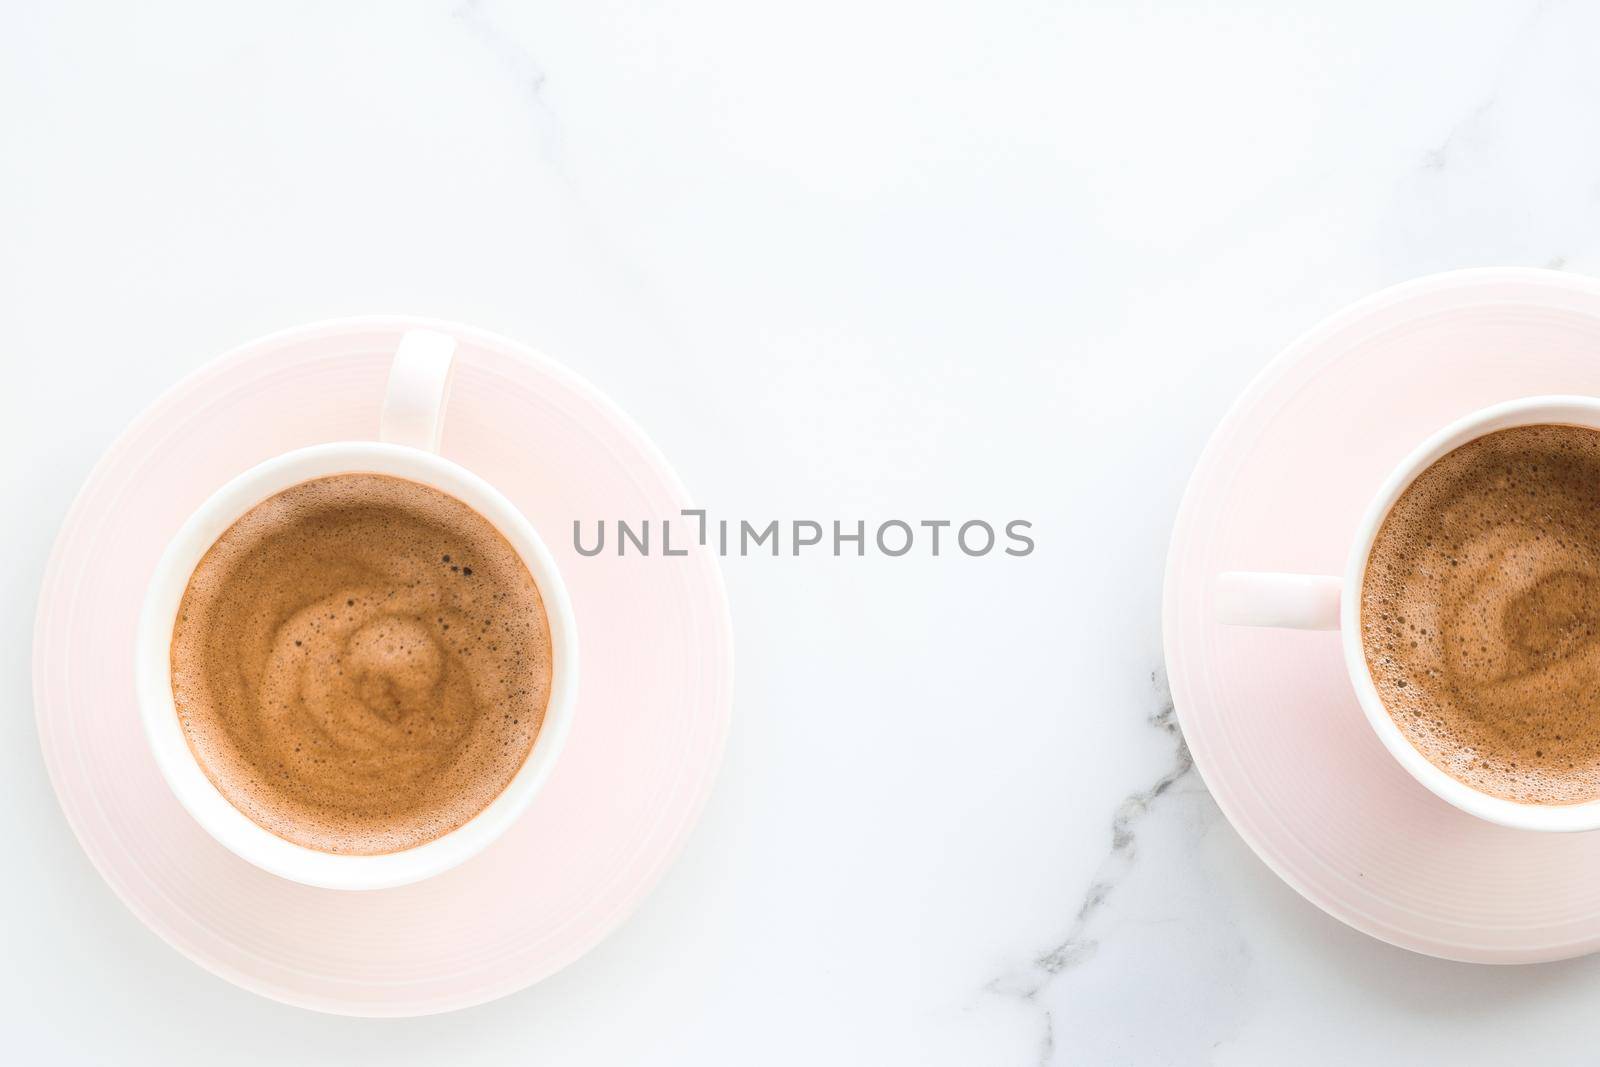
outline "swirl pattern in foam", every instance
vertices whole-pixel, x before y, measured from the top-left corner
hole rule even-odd
[[[1600,799],[1600,432],[1575,425],[1537,425],[1492,432],[1451,451],[1417,477],[1388,512],[1369,555],[1361,596],[1361,628],[1367,664],[1383,704],[1407,738],[1435,766],[1481,792],[1524,803],[1567,804]]]
[[[202,768],[230,803],[264,828],[294,843],[326,852],[375,855],[417,846],[461,826],[493,801],[520,769],[537,737],[551,689],[551,640],[542,600],[525,564],[495,527],[467,505],[426,485],[383,475],[352,473],[296,484],[251,509],[219,538],[197,566],[180,605],[171,650],[174,696],[186,737]]]

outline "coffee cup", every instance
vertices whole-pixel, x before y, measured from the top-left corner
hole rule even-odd
[[[1600,800],[1563,804],[1528,803],[1488,794],[1472,787],[1438,767],[1413,745],[1385,707],[1369,665],[1361,624],[1362,594],[1370,557],[1386,516],[1419,475],[1452,451],[1487,434],[1522,426],[1567,425],[1600,431],[1600,400],[1578,396],[1543,396],[1508,401],[1467,415],[1428,438],[1398,465],[1378,489],[1357,528],[1342,576],[1226,571],[1217,577],[1214,588],[1214,615],[1219,622],[1232,625],[1339,631],[1346,669],[1366,719],[1392,757],[1425,788],[1464,812],[1503,826],[1538,831],[1584,831],[1600,828]]]
[[[330,889],[367,890],[406,885],[448,871],[489,846],[526,811],[550,775],[573,721],[578,667],[577,631],[568,594],[552,555],[532,525],[511,502],[486,481],[438,453],[453,364],[455,339],[433,330],[414,329],[403,335],[392,361],[376,441],[345,441],[302,448],[256,464],[217,489],[179,528],[156,566],[144,599],[136,635],[135,684],[144,731],[160,772],[186,811],[225,848],[266,871],[303,884]],[[340,854],[303,847],[269,831],[231,804],[208,776],[186,738],[175,701],[171,660],[174,626],[190,577],[213,544],[250,509],[290,487],[315,479],[350,473],[374,474],[409,480],[454,498],[491,523],[525,565],[543,601],[550,641],[550,687],[542,724],[524,761],[496,797],[462,825],[414,847],[380,854]]]

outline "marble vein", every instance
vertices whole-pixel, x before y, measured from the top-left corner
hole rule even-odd
[[[1478,104],[1467,117],[1457,123],[1439,144],[1424,152],[1422,166],[1423,170],[1437,172],[1446,170],[1464,149],[1476,149],[1485,146],[1490,140],[1488,124],[1496,99],[1491,95]]]
[[[1099,946],[1096,921],[1137,859],[1138,827],[1158,801],[1193,770],[1193,760],[1182,735],[1170,694],[1161,671],[1153,671],[1149,677],[1160,702],[1147,723],[1170,739],[1174,751],[1165,769],[1148,785],[1127,794],[1115,808],[1109,829],[1110,843],[1075,910],[1074,917],[1064,937],[1015,972],[997,977],[985,987],[988,992],[1018,999],[1037,1006],[1042,1013],[1042,1032],[1039,1063],[1049,1063],[1055,1052],[1054,1022],[1050,1011],[1039,1004],[1040,995],[1058,976],[1091,960]]]
[[[1511,36],[1505,60],[1494,78],[1492,87],[1462,120],[1457,122],[1438,145],[1424,152],[1422,160],[1422,170],[1436,172],[1446,170],[1465,151],[1485,151],[1492,141],[1491,122],[1508,73],[1519,69],[1519,65],[1513,61],[1518,51],[1526,47],[1551,9],[1553,0],[1536,0],[1528,10],[1516,32]]]
[[[548,163],[554,163],[558,157],[559,129],[545,94],[547,74],[530,50],[507,34],[487,13],[481,0],[463,0],[451,12],[453,19],[484,47],[500,69],[517,87],[523,100],[532,106],[539,146]]]

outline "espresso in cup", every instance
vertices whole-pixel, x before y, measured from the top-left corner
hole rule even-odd
[[[1476,791],[1525,804],[1572,804],[1600,799],[1600,431],[1578,426],[1545,424],[1515,427],[1483,435],[1447,453],[1416,477],[1389,510],[1369,553],[1361,591],[1360,626],[1367,666],[1383,706],[1410,743],[1435,766]]]
[[[264,829],[295,844],[332,854],[373,855],[413,848],[457,829],[487,807],[519,772],[539,733],[551,693],[552,637],[538,587],[517,552],[486,518],[447,493],[405,478],[349,472],[296,484],[250,509],[221,535],[195,568],[180,603],[171,641],[172,691],[184,735],[202,770],[225,799]]]

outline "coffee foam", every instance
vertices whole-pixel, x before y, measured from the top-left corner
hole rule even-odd
[[[551,683],[551,640],[541,598],[525,564],[492,524],[459,500],[409,480],[370,474],[343,474],[298,484],[257,505],[223,534],[198,564],[180,605],[171,648],[173,691],[184,733],[203,770],[231,804],[264,828],[294,843],[329,853],[378,854],[413,847],[450,832],[480,812],[505,788],[527,758],[542,723]]]
[[[1384,706],[1411,743],[1435,766],[1478,791],[1524,803],[1568,804],[1600,799],[1600,432],[1575,426],[1543,425],[1502,430],[1476,439],[1447,454],[1416,478],[1386,516],[1369,556],[1361,595],[1361,628],[1367,664]]]

